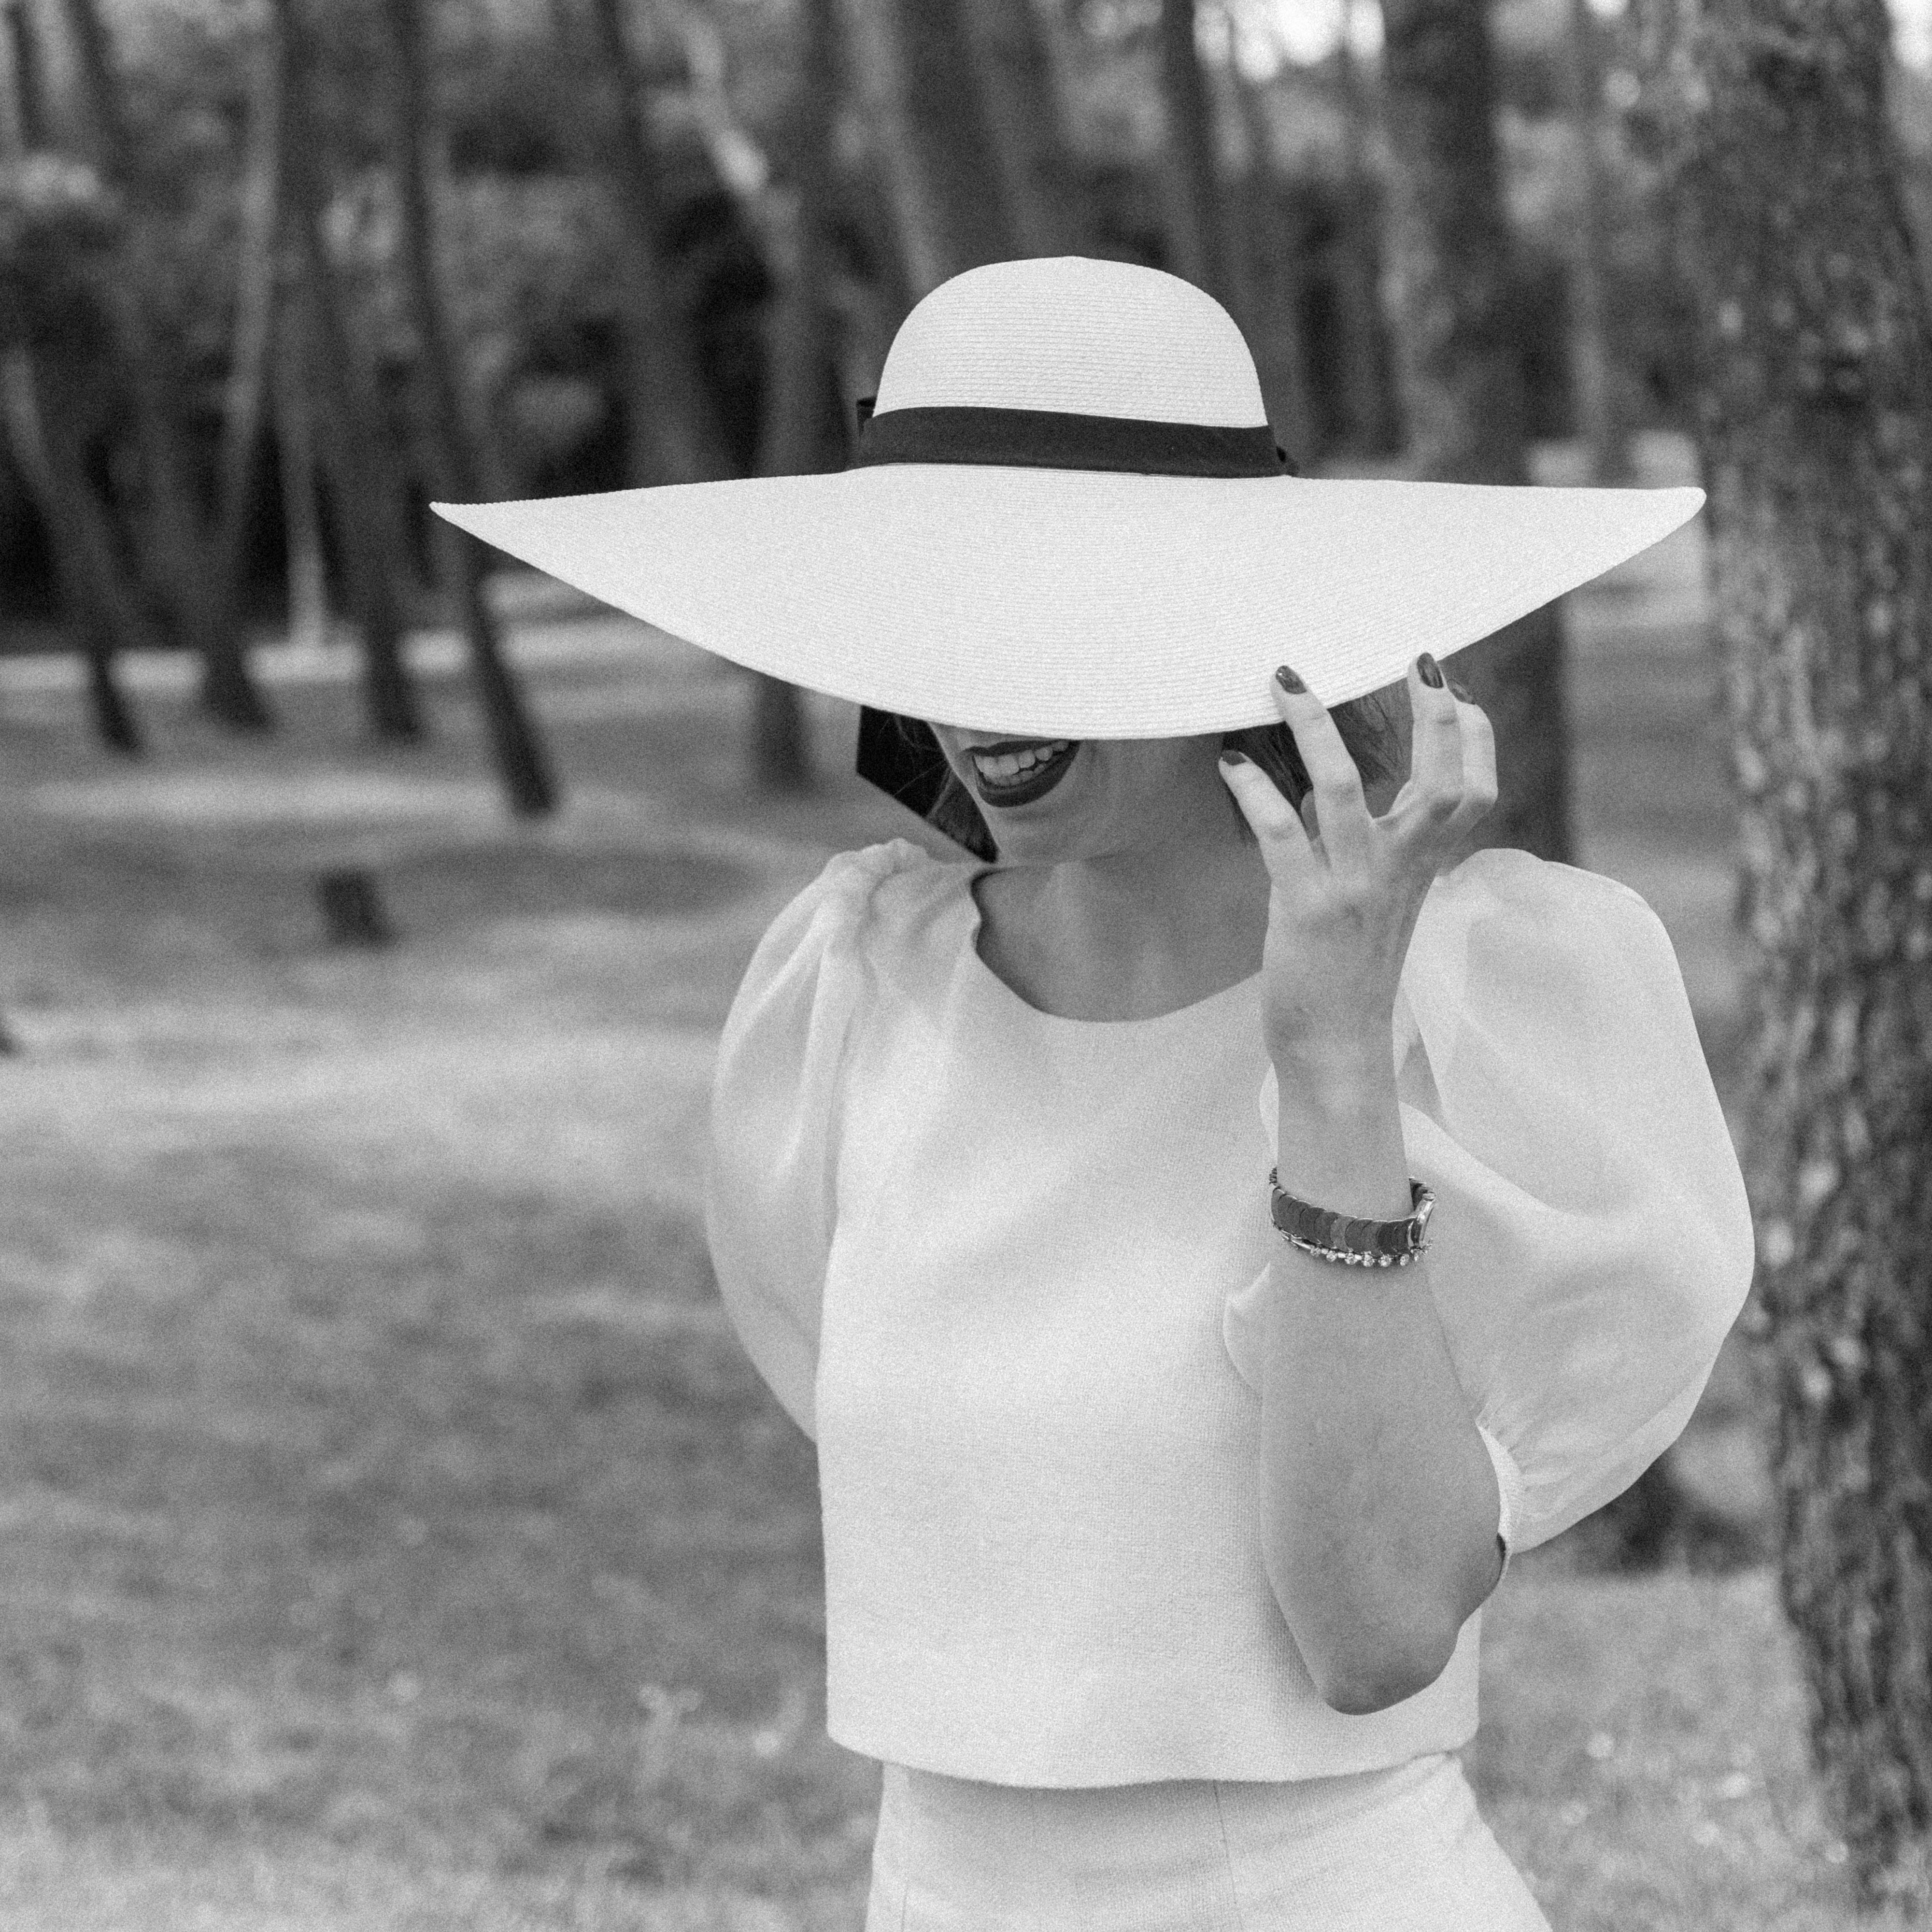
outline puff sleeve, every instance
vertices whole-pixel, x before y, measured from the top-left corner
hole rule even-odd
[[[1744,1179],[1699,1041],[1676,956],[1662,922],[1639,895],[1613,880],[1509,848],[1476,852],[1433,885],[1412,938],[1396,1018],[1402,1128],[1412,1172],[1436,1194],[1426,1271],[1454,1365],[1497,1474],[1506,1552],[1546,1541],[1621,1493],[1678,1436],[1689,1418],[1751,1283],[1756,1250]],[[1222,1332],[1234,1366],[1257,1388],[1266,1274],[1228,1300]],[[1271,1146],[1276,1131],[1277,1091],[1270,1067],[1259,1101]]]
[[[704,1228],[721,1298],[748,1357],[788,1414],[815,1442],[814,1399],[824,1278],[834,1227],[834,1180],[843,1071],[848,1046],[872,992],[872,971],[864,944],[873,893],[885,876],[924,855],[910,841],[898,839],[836,856],[770,925],[754,952],[722,1030],[711,1094],[704,1188]]]

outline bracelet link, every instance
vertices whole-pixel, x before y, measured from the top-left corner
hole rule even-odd
[[[1400,1220],[1381,1221],[1348,1216],[1301,1202],[1280,1190],[1277,1167],[1269,1171],[1271,1224],[1290,1245],[1322,1258],[1358,1266],[1406,1266],[1426,1250],[1426,1229],[1436,1202],[1432,1193],[1422,1182],[1411,1177],[1412,1214]]]

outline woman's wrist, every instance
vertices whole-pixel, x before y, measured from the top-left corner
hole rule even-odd
[[[1277,1117],[1276,1182],[1285,1193],[1314,1206],[1350,1216],[1379,1220],[1403,1220],[1412,1211],[1410,1180],[1392,1070],[1378,1088],[1363,1084],[1320,1101],[1300,1093],[1292,1097],[1284,1090]]]
[[[1296,1095],[1310,1106],[1343,1112],[1378,1100],[1384,1088],[1393,1092],[1395,1078],[1392,1025],[1376,1034],[1346,1039],[1329,1038],[1270,1049],[1270,1056],[1283,1100]]]

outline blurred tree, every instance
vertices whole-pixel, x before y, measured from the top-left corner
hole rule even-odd
[[[1760,1240],[1759,1300],[1776,1379],[1783,1603],[1798,1636],[1810,1694],[1810,1736],[1864,1906],[1894,1901],[1922,1924],[1932,1911],[1932,309],[1915,259],[1887,94],[1892,32],[1884,0],[1638,0],[1642,87],[1630,124],[1660,170],[1678,272],[1695,296],[1699,370],[1695,428],[1708,497],[1714,613],[1741,821],[1741,916],[1750,946],[1753,1083],[1745,1139]]]
[[[273,406],[285,540],[288,631],[292,641],[314,648],[326,641],[329,623],[328,583],[308,380],[308,345],[299,304],[284,308],[273,359]],[[397,680],[404,686],[403,718],[392,720],[372,704],[372,720],[377,736],[406,739],[421,736],[421,722],[402,663],[400,632],[390,640]]]
[[[709,14],[670,0],[668,11],[683,44],[698,113],[716,171],[746,211],[778,292],[766,307],[761,428],[753,465],[759,475],[800,474],[837,466],[843,448],[839,439],[825,256],[832,182],[831,131],[838,99],[836,0],[802,0],[794,10],[798,35],[795,87],[783,134],[783,181],[732,104],[724,38]],[[813,777],[803,698],[796,686],[760,672],[747,673],[752,697],[749,768],[753,787],[767,794],[796,794],[812,789]]]
[[[53,148],[46,109],[45,68],[38,21],[26,0],[4,0],[4,16],[13,80],[12,100],[19,148],[26,153]]]
[[[156,643],[121,559],[112,530],[86,474],[86,404],[104,361],[111,365],[111,326],[100,283],[118,272],[122,248],[120,213],[91,170],[52,155],[9,152],[0,169],[0,408],[11,454],[49,537],[62,595],[63,614],[86,662],[92,713],[97,734],[109,748],[132,754],[143,748],[138,723],[116,679],[116,652]],[[14,124],[24,129],[46,126],[33,93],[38,66],[31,59],[14,64],[16,91],[24,97]]]
[[[658,158],[652,151],[650,118],[622,0],[589,0],[594,44],[609,116],[606,163],[619,218],[620,265],[623,289],[622,342],[628,480],[634,485],[718,480],[734,472],[730,454],[700,374],[688,318],[680,312],[659,248],[664,214]]]
[[[312,416],[328,485],[328,502],[340,532],[349,604],[361,632],[364,708],[372,734],[380,742],[415,742],[424,736],[425,724],[404,656],[406,501],[361,349],[350,323],[328,248],[327,159],[314,104],[319,87],[318,59],[302,0],[275,0],[275,25],[284,76],[281,89],[286,228],[294,260],[291,285],[281,304],[275,354],[313,382]],[[292,548],[291,580],[301,562]]]
[[[866,122],[876,146],[910,298],[915,302],[944,281],[972,267],[1013,257],[1019,250],[993,121],[962,9],[968,0],[843,0],[848,48]]]
[[[1020,255],[1037,257],[1091,252],[1093,239],[1078,196],[1052,52],[1034,0],[970,0],[964,16],[985,92],[988,123],[1013,223],[1016,250]]]
[[[1240,315],[1231,266],[1218,166],[1218,146],[1212,106],[1198,56],[1195,0],[1160,0],[1161,88],[1165,118],[1164,184],[1166,193],[1169,268],[1214,296],[1246,326],[1250,318]]]
[[[146,514],[140,519],[146,562],[182,638],[199,652],[202,661],[201,699],[210,714],[235,728],[264,729],[273,724],[273,716],[250,671],[234,586],[222,575],[216,535],[200,505],[194,469],[174,410],[188,388],[175,346],[149,311],[136,277],[133,283],[117,277],[110,287],[141,448]],[[99,164],[106,179],[139,208],[141,173],[114,61],[96,0],[62,0],[84,80]],[[139,247],[143,225],[130,225],[130,239]]]
[[[837,0],[799,0],[796,88],[789,108],[782,153],[790,179],[776,235],[780,296],[768,316],[766,398],[757,470],[762,476],[809,474],[842,467],[845,442],[829,277],[836,176],[832,142],[840,92]],[[802,694],[784,680],[754,673],[752,766],[755,783],[769,792],[801,791],[813,782]]]
[[[1385,118],[1396,164],[1391,226],[1395,318],[1411,442],[1408,474],[1424,480],[1510,485],[1528,484],[1527,392],[1512,303],[1511,245],[1503,202],[1495,124],[1495,71],[1485,0],[1384,0]],[[1474,837],[1481,846],[1516,846],[1558,862],[1574,862],[1570,809],[1570,743],[1561,605],[1532,612],[1459,655],[1455,674],[1492,719],[1498,752],[1499,798]],[[1686,1507],[1668,1450],[1601,1513],[1589,1532],[1612,1561],[1640,1567],[1662,1556]]]
[[[1572,238],[1570,254],[1571,363],[1591,482],[1613,485],[1631,481],[1631,454],[1606,280],[1609,257],[1610,181],[1604,152],[1603,72],[1596,17],[1588,0],[1567,0],[1565,45],[1569,60],[1570,120],[1580,166],[1581,216]]]
[[[1400,448],[1402,429],[1384,354],[1386,333],[1381,288],[1382,250],[1381,196],[1367,160],[1370,112],[1352,46],[1356,0],[1342,0],[1338,38],[1334,53],[1341,126],[1342,229],[1336,280],[1348,442],[1360,454],[1381,454]]]
[[[120,212],[92,175],[45,153],[52,136],[38,20],[20,0],[8,0],[5,14],[11,76],[12,138],[5,154],[4,251],[0,256],[0,400],[13,458],[50,538],[66,617],[86,664],[91,713],[98,737],[110,749],[133,756],[145,749],[142,732],[115,674],[118,652],[156,643],[118,550],[113,530],[87,476],[84,398],[94,386],[112,331],[94,282],[113,272],[122,243]]]
[[[219,466],[215,562],[224,599],[238,607],[251,491],[266,409],[280,255],[284,62],[272,19],[257,45],[243,162],[241,233],[238,245],[236,317],[230,358]]]
[[[1420,479],[1498,484],[1528,483],[1526,402],[1521,347],[1513,327],[1510,239],[1502,201],[1486,0],[1382,0],[1385,118],[1396,164],[1390,233],[1396,329],[1410,433],[1408,473]],[[1522,619],[1459,656],[1456,673],[1494,721],[1501,796],[1478,835],[1482,844],[1520,846],[1548,860],[1572,860],[1562,628],[1553,605]]]
[[[1255,359],[1270,422],[1298,465],[1306,469],[1317,455],[1318,438],[1302,326],[1306,287],[1302,238],[1284,198],[1288,184],[1269,104],[1244,70],[1237,49],[1231,47],[1229,82],[1243,128],[1248,158],[1246,175],[1238,188],[1234,203],[1238,245],[1233,256],[1240,316]],[[1228,0],[1218,1],[1232,42],[1244,31],[1244,20]],[[1277,63],[1288,58],[1278,34],[1264,26]]]
[[[405,261],[417,331],[417,368],[428,394],[427,410],[439,489],[452,500],[476,501],[487,496],[484,462],[476,442],[440,282],[428,150],[434,128],[421,0],[386,0],[394,57],[394,135]],[[559,795],[548,758],[503,654],[497,621],[489,602],[480,542],[451,526],[440,526],[456,570],[462,620],[484,721],[512,811],[520,816],[543,815],[556,810]]]

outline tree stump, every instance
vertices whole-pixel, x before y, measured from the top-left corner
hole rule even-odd
[[[363,868],[351,867],[332,869],[317,875],[316,895],[328,941],[332,945],[376,948],[392,945],[396,939],[374,876]]]

